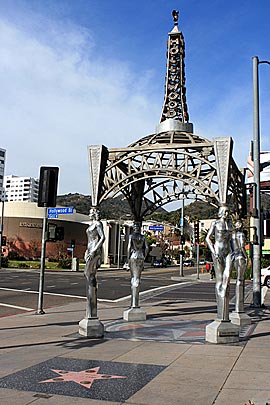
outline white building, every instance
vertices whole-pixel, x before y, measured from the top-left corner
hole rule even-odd
[[[7,176],[4,176],[5,200],[5,201],[10,202],[37,202],[38,198],[39,180],[31,177],[22,177],[11,175]]]
[[[4,189],[3,185],[4,181],[4,176],[5,162],[5,158],[6,150],[1,148],[0,149],[0,201],[4,200],[3,199],[4,193]]]

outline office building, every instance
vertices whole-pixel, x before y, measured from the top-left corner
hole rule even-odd
[[[10,202],[37,202],[38,198],[39,180],[31,177],[22,177],[11,175],[7,176],[4,176],[5,200],[5,201]]]

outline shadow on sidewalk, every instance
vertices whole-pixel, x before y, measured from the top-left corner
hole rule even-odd
[[[91,340],[83,337],[79,337],[79,338],[72,339],[58,340],[46,342],[39,342],[27,343],[15,345],[0,347],[0,350],[21,348],[24,347],[34,347],[48,345],[54,345],[57,347],[62,347],[73,350],[77,350],[86,347],[91,347],[105,342],[107,340],[103,338],[101,339],[91,339]]]

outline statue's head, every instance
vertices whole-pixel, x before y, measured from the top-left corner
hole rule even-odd
[[[229,209],[227,205],[221,205],[218,212],[218,217],[221,218],[227,218],[229,215]]]
[[[234,226],[235,230],[237,230],[237,231],[242,229],[242,225],[243,227],[242,221],[238,219],[238,220],[235,221]]]
[[[140,233],[141,229],[141,222],[134,222],[133,227],[133,232],[136,233]]]
[[[100,214],[99,210],[95,207],[91,207],[90,211],[89,212],[89,218],[92,220],[98,220],[100,218]]]

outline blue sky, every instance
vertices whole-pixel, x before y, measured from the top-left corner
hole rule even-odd
[[[76,192],[90,194],[87,144],[103,144],[109,147],[123,147],[153,132],[159,121],[163,101],[164,81],[166,69],[166,47],[167,35],[173,26],[171,11],[176,8],[180,12],[179,27],[184,34],[186,45],[186,64],[187,96],[190,118],[196,134],[209,139],[221,136],[231,136],[234,140],[234,157],[240,168],[245,166],[253,133],[252,106],[252,56],[256,55],[262,60],[270,60],[270,0],[262,0],[116,0],[9,0],[0,2],[0,83],[2,96],[0,106],[1,138],[0,147],[7,148],[6,174],[37,177],[40,166],[55,165],[60,167],[59,193]],[[270,70],[268,65],[260,65],[260,76],[261,140],[262,150],[270,150],[269,107],[269,84]]]

